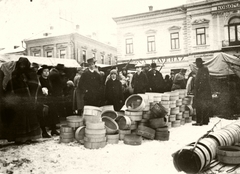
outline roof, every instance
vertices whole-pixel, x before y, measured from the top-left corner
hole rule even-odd
[[[24,57],[28,58],[28,60],[32,63],[34,62],[40,65],[44,65],[43,64],[51,66],[56,66],[58,64],[64,64],[65,67],[70,68],[75,68],[80,67],[79,63],[76,60],[72,59],[67,59],[55,58],[37,57],[30,56],[16,55],[10,54],[12,55],[4,54],[2,55],[0,55],[0,65],[5,62],[12,61],[17,61],[20,57]]]
[[[231,55],[222,52],[220,53],[211,59],[203,63],[204,65],[208,67],[210,75],[214,76],[218,76],[219,77],[229,75],[236,74],[232,69],[230,65],[240,66],[240,59],[235,56]],[[197,70],[196,65],[194,64],[190,64],[190,66],[191,70],[196,72]]]

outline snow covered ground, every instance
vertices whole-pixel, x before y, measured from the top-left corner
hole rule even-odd
[[[59,137],[55,137],[47,140],[43,139],[38,143],[27,145],[14,145],[0,148],[0,173],[12,173],[16,174],[20,173],[25,174],[29,173],[38,174],[54,174],[58,173],[63,174],[110,174],[138,174],[142,173],[151,174],[173,174],[178,173],[173,164],[172,153],[173,153],[188,144],[195,141],[209,130],[221,119],[220,123],[215,128],[215,130],[219,129],[237,120],[228,120],[215,117],[210,120],[209,126],[192,126],[191,122],[179,127],[170,129],[170,137],[169,141],[143,140],[142,145],[136,146],[126,145],[120,140],[118,144],[112,145],[109,144],[102,149],[92,150],[87,149],[82,145],[78,144],[77,142],[66,144],[59,143]]]

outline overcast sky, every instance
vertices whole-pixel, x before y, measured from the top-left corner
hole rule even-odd
[[[112,36],[116,36],[116,24],[111,18],[116,17],[147,12],[150,5],[153,6],[153,10],[163,9],[177,6],[185,4],[187,0],[114,0],[32,0],[32,2],[29,0],[0,0],[0,47],[7,47],[20,44],[22,39],[29,39],[41,32],[50,28],[50,26],[54,26],[54,29],[58,29],[63,27],[63,23],[67,25],[68,24],[74,26],[79,23],[81,34],[90,34],[94,32],[98,34],[102,38],[106,39],[106,40]],[[59,15],[66,19],[68,20],[59,19]],[[59,21],[61,21],[61,26],[59,22]]]

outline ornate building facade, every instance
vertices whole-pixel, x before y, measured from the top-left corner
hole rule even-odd
[[[81,35],[77,33],[69,33],[71,34],[59,35],[55,36],[49,35],[49,36],[37,38],[29,40],[25,40],[27,52],[27,55],[31,56],[42,57],[49,57],[67,59],[74,59],[81,63],[86,62],[90,58],[95,57],[98,64],[107,64],[109,65],[116,64],[117,58],[117,50],[116,48],[88,37]]]
[[[192,63],[197,57],[201,57],[205,60],[208,60],[220,52],[224,52],[233,55],[240,56],[240,1],[234,0],[229,1],[221,0],[187,0],[186,4],[172,8],[154,11],[150,7],[148,12],[132,15],[113,18],[117,24],[118,28],[118,43],[117,47],[118,51],[118,62],[126,62],[130,60],[134,62],[148,63],[155,62],[164,66],[161,71],[165,74],[169,74],[171,69],[172,70],[183,68],[189,69],[189,63]]]

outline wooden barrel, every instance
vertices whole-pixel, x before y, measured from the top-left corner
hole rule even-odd
[[[178,155],[174,156],[174,160],[176,163],[178,168],[184,172],[187,173],[199,173],[204,167],[205,161],[205,157],[203,152],[198,148],[195,148],[193,151],[193,146],[189,145],[181,149],[178,153]]]
[[[180,112],[184,112],[186,109],[186,105],[182,105],[179,107],[180,109],[179,108]]]
[[[81,144],[85,143],[84,142],[85,132],[85,126],[82,126],[78,128],[75,132],[75,139]]]
[[[142,96],[135,94],[134,94],[130,96],[126,99],[125,104],[128,110],[131,111],[143,111],[143,110],[145,107],[145,103],[143,98],[142,97]]]
[[[103,111],[101,112],[103,112],[107,110],[111,110],[114,111],[114,109],[113,105],[105,105],[99,108]]]
[[[172,122],[172,127],[180,127],[181,125],[181,120],[176,120]]]
[[[219,129],[219,133],[222,135],[225,140],[227,144],[225,145],[229,146],[233,145],[235,140],[233,134],[232,134],[228,131],[224,129],[221,129],[220,131]]]
[[[191,97],[187,97],[183,98],[183,102],[182,100],[183,105],[191,105],[192,99]]]
[[[66,116],[67,124],[67,125],[71,127],[75,130],[79,127],[83,126],[83,117],[77,116],[68,116],[67,118]]]
[[[224,127],[223,129],[229,132],[232,136],[234,140],[234,143],[238,143],[239,141],[239,135],[240,131],[239,133],[240,129],[233,129],[235,128],[228,126],[230,127]]]
[[[156,131],[155,136],[155,138],[153,139],[163,141],[168,141],[169,139],[170,132],[168,131]]]
[[[83,119],[85,124],[87,123],[85,122],[97,123],[102,121],[101,115],[97,116],[87,115],[83,115]]]
[[[101,117],[105,116],[108,117],[113,118],[111,119],[116,119],[118,116],[117,112],[116,112],[112,110],[106,110],[101,113]]]
[[[163,132],[168,131],[168,126],[166,125],[167,126],[160,127],[156,129],[156,132]]]
[[[106,141],[100,142],[92,142],[84,141],[84,147],[90,149],[97,149],[105,147],[107,143]]]
[[[167,115],[167,111],[166,110],[160,103],[156,103],[150,110],[152,115],[155,117],[161,118],[166,116]]]
[[[185,119],[185,123],[191,123],[192,121],[192,117],[190,116],[186,118]]]
[[[218,144],[218,146],[226,146],[226,144],[227,144],[225,140],[222,136],[222,135],[216,132],[211,132],[210,134],[209,132],[208,138],[212,138],[212,139],[216,140],[216,141]]]
[[[126,134],[124,137],[123,142],[124,140],[124,144],[131,145],[141,145],[142,143],[142,137],[138,135],[134,134]]]
[[[171,101],[165,100],[164,100],[160,102],[162,105],[167,105],[169,108],[170,102]]]
[[[119,134],[113,134],[111,135],[106,135],[108,145],[109,144],[118,144],[119,140]]]
[[[216,155],[216,151],[217,151],[218,144],[216,140],[211,138],[204,138],[202,139],[198,142],[198,143],[204,146],[208,149],[211,156],[212,161],[214,158],[215,160]]]
[[[144,126],[138,126],[137,130],[136,131],[137,135],[139,135],[148,139],[152,139],[153,140],[155,136],[155,130],[151,128]]]
[[[184,117],[182,115],[184,114],[182,112],[178,112],[180,113],[176,114],[176,120],[180,120]]]
[[[240,164],[240,147],[236,146],[222,146],[217,148],[217,157],[218,161],[219,161],[225,164],[232,164],[230,165],[236,164]]]
[[[101,130],[105,129],[105,122],[101,122],[95,123],[88,122],[86,123],[86,127],[87,129],[96,130]]]
[[[128,129],[130,129],[131,125],[131,121],[132,122],[130,118],[127,116],[120,116],[116,119],[114,120],[117,122],[119,129],[123,130]]]
[[[142,119],[143,112],[141,111],[136,112],[130,111],[125,111],[125,116],[129,117],[131,120],[132,121],[141,121]]]
[[[69,143],[74,141],[74,131],[72,127],[66,125],[62,125],[60,128],[60,142],[63,143]]]
[[[176,115],[170,115],[169,118],[169,122],[177,121],[176,120]]]
[[[182,118],[180,123],[181,125],[185,125],[185,118]]]
[[[106,134],[106,129],[91,129],[85,128],[85,133],[88,134],[101,135]]]
[[[131,123],[130,130],[134,130],[137,129],[138,125],[139,124],[135,121],[131,121]]]
[[[176,99],[176,106],[178,106],[178,107],[182,105],[182,99],[178,99],[177,101]]]
[[[171,115],[175,115],[179,113],[180,112],[179,107],[174,107],[176,108],[171,108],[170,113]]]
[[[149,120],[149,126],[154,129],[165,126],[166,124],[166,118],[164,117],[162,118],[154,118]]]
[[[99,116],[101,115],[102,109],[103,108],[98,107],[85,105],[84,108],[83,115]]]
[[[103,122],[105,122],[106,133],[109,134],[116,134],[119,128],[117,123],[116,122],[116,121],[111,118],[103,116],[102,119]]]
[[[121,130],[120,128],[119,133],[119,140],[123,140],[125,135],[127,134],[131,134],[131,130]]]
[[[161,101],[169,101],[170,99],[170,94],[168,93],[163,93],[162,96]]]
[[[155,93],[157,94],[153,96],[153,102],[160,102],[162,97],[162,94],[158,93]]]
[[[100,142],[106,142],[107,140],[108,139],[104,136],[105,137],[95,137],[97,138],[91,137],[84,137],[84,141],[91,142],[91,143]]]
[[[142,115],[142,119],[150,119],[151,117],[151,111],[143,111]]]

